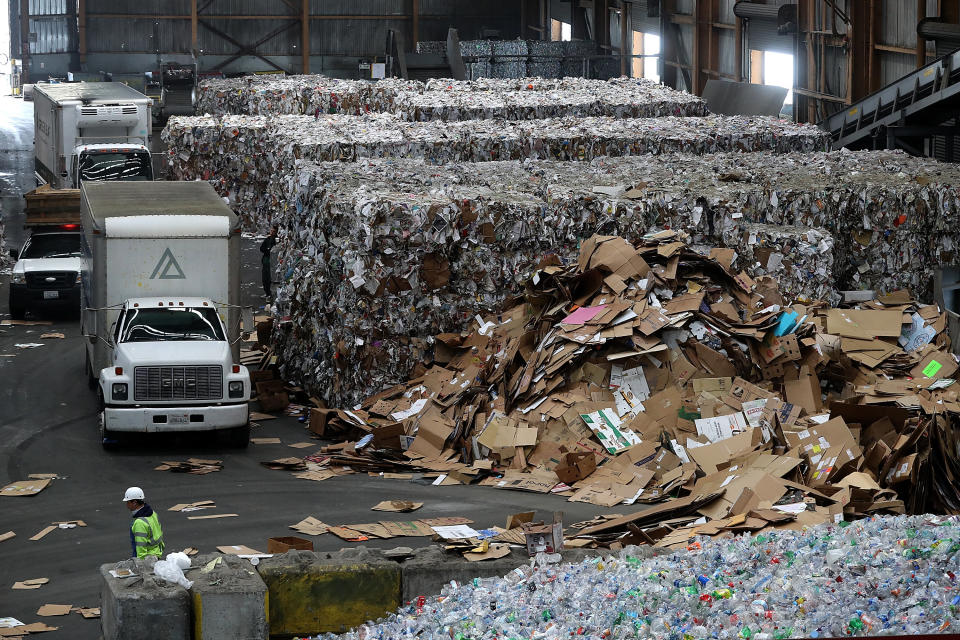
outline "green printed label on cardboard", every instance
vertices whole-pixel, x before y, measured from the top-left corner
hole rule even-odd
[[[931,360],[927,366],[922,370],[923,376],[930,378],[934,377],[938,371],[942,368],[942,364],[935,360]]]

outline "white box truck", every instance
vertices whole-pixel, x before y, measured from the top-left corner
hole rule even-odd
[[[239,362],[241,314],[239,281],[240,235],[239,219],[207,182],[84,182],[81,187],[81,210],[84,235],[81,296],[82,332],[86,338],[87,373],[102,400],[101,433],[105,445],[114,444],[118,433],[227,430],[232,445],[245,446],[249,439],[250,375]]]
[[[78,188],[84,180],[153,180],[153,172],[149,147],[152,127],[151,112],[152,100],[125,84],[110,82],[80,82],[76,83],[37,83],[34,92],[35,150],[35,171],[38,184],[49,184],[56,189]]]

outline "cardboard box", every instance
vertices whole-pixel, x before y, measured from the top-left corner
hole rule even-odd
[[[267,553],[273,554],[276,553],[284,553],[290,550],[300,550],[313,551],[314,549],[312,541],[297,537],[291,536],[285,536],[268,539],[268,544]]]
[[[374,427],[372,431],[374,447],[378,449],[401,449],[401,445],[400,436],[406,435],[404,425],[400,422]]]
[[[596,455],[592,452],[570,452],[565,454],[561,464],[557,466],[554,470],[559,480],[564,483],[570,485],[590,475],[596,468]]]
[[[528,523],[521,526],[524,535],[529,556],[533,556],[540,552],[549,553],[559,552],[563,547],[563,537],[562,512],[554,512],[552,524],[536,523]]]
[[[269,381],[275,379],[275,372],[269,368],[265,370],[261,370],[249,371],[251,383],[256,387],[257,383]]]
[[[283,381],[277,380],[271,380],[256,383],[257,399],[263,412],[268,412],[281,411],[289,405],[289,397],[287,391],[285,390]]]
[[[318,436],[322,436],[325,434],[326,424],[331,413],[335,415],[337,410],[333,409],[329,409],[311,408],[310,410],[309,427],[310,431]]]

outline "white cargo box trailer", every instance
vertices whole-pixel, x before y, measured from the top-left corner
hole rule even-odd
[[[149,146],[152,130],[151,99],[125,84],[112,82],[81,82],[77,83],[40,83],[35,86],[34,96],[35,146],[35,172],[39,184],[47,183],[56,189],[78,188],[82,180],[153,180]]]
[[[241,323],[239,274],[240,246],[239,219],[207,182],[88,182],[81,185],[81,211],[84,234],[81,302],[83,334],[89,338],[86,346],[88,374],[96,381],[104,402],[103,429],[106,439],[111,432],[234,429],[241,444],[246,442],[250,385],[248,370],[238,364]]]

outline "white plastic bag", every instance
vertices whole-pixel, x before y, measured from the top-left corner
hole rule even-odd
[[[154,574],[163,580],[181,585],[186,589],[191,589],[193,582],[186,579],[182,569],[178,565],[175,561],[161,560],[154,565]]]
[[[191,567],[191,560],[184,552],[174,552],[167,555],[166,560],[167,562],[171,562],[178,566],[183,572]]]

